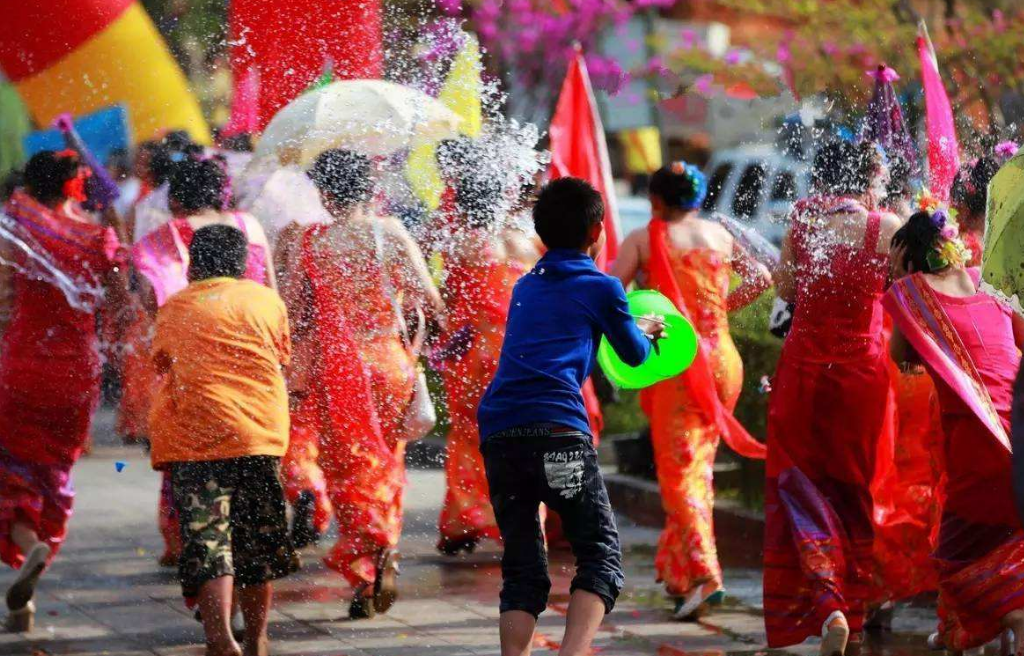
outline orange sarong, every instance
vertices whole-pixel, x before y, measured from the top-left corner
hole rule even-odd
[[[480,448],[480,438],[476,416],[480,400],[496,370],[504,337],[509,305],[514,284],[526,271],[526,265],[517,261],[485,262],[451,265],[446,272],[445,299],[449,317],[449,341],[460,339],[470,341],[464,353],[450,355],[442,364],[451,427],[447,435],[446,494],[439,520],[440,544],[485,539],[501,540],[489,499],[489,493]]]
[[[413,392],[414,363],[402,340],[380,266],[374,261],[354,265],[329,248],[317,249],[316,239],[320,226],[310,227],[301,238],[301,268],[310,289],[318,354],[308,395],[311,426],[320,435],[319,462],[338,525],[339,539],[324,559],[326,564],[342,574],[353,587],[374,582],[377,562],[379,551],[397,546],[402,524],[402,496],[405,484],[404,446],[396,437]]]
[[[655,385],[644,394],[644,407],[649,417],[657,475],[667,522],[659,540],[655,563],[658,580],[664,583],[670,595],[683,596],[695,586],[712,580],[721,584],[721,570],[718,560],[713,527],[713,467],[721,433],[719,426],[708,418],[699,403],[690,396],[686,381],[679,377]],[[727,411],[734,410],[742,385],[742,362],[729,333],[726,302],[731,270],[719,253],[704,249],[668,254],[669,263],[689,314],[705,346],[719,398]]]
[[[871,601],[878,603],[905,599],[938,589],[938,573],[932,555],[937,543],[944,498],[944,437],[935,385],[930,375],[922,368],[908,372],[900,372],[893,364],[891,368],[897,403],[897,429],[890,467],[878,472],[872,486],[874,506],[876,582]]]

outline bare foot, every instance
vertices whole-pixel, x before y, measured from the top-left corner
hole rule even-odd
[[[242,650],[236,642],[232,641],[231,643],[221,646],[206,644],[205,656],[243,656]]]
[[[243,647],[243,656],[269,656],[269,641],[268,636],[264,635],[255,640],[246,640]]]

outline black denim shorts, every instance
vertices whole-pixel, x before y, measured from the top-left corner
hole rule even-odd
[[[179,514],[183,548],[179,563],[179,573],[184,597],[196,597],[202,584],[222,576],[234,576],[236,584],[243,586],[261,584],[297,571],[299,560],[291,542],[286,515],[286,505],[280,477],[280,458],[266,456],[254,456],[222,460],[175,463],[171,465],[171,482],[175,507]]]
[[[615,519],[590,435],[550,424],[532,424],[488,436],[482,446],[492,505],[504,543],[502,563],[503,585],[500,600],[500,611],[520,610],[538,616],[546,606],[551,585],[546,552],[539,516],[539,507],[542,502],[560,516],[565,535],[572,547],[578,565],[570,590],[585,590],[599,596],[610,613],[624,582],[621,550]]]

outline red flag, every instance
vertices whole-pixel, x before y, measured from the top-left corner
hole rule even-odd
[[[232,41],[231,54],[233,72],[240,77],[251,67],[255,67],[259,75],[259,123],[262,130],[277,111],[308,88],[322,74],[326,62],[332,62],[335,79],[381,78],[383,69],[382,18],[382,0],[339,1],[311,0],[231,0],[229,7],[229,24]]]
[[[917,44],[922,71],[922,79],[926,108],[926,125],[928,141],[929,189],[935,196],[944,200],[948,200],[951,187],[959,166],[959,154],[957,138],[951,105],[939,73],[935,52],[929,37],[925,23],[921,20],[918,31]]]
[[[604,251],[597,259],[598,267],[605,271],[618,254],[620,238],[618,226],[618,213],[605,135],[582,53],[577,51],[564,80],[550,127],[551,178],[574,177],[584,179],[603,195],[605,206],[604,223],[607,241]]]

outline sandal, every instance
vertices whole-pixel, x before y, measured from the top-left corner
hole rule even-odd
[[[695,586],[686,596],[678,599],[673,614],[673,619],[684,621],[696,621],[706,614],[712,605],[720,605],[724,597],[724,591],[718,583],[712,580],[700,585]]]
[[[441,538],[437,544],[437,548],[440,553],[446,556],[457,556],[461,552],[468,554],[472,554],[479,543],[479,539],[475,537],[453,538]]]
[[[382,549],[378,556],[373,593],[373,605],[376,612],[385,614],[393,605],[398,598],[397,581],[399,571],[397,553],[390,549]]]
[[[4,621],[4,630],[11,633],[27,633],[32,631],[34,627],[35,607],[34,603],[30,601],[19,610],[10,610]]]
[[[373,596],[367,596],[366,591],[370,588],[369,584],[363,584],[355,589],[354,596],[349,608],[349,618],[352,620],[372,619],[376,615],[376,611]]]
[[[6,604],[10,613],[9,619],[13,618],[21,611],[25,610],[22,616],[26,614],[31,615],[34,611],[34,607],[30,609],[34,595],[36,585],[46,566],[52,550],[46,543],[39,543],[30,551],[20,569],[17,576],[6,593]],[[26,620],[22,619],[18,622],[23,625]],[[31,618],[27,621],[31,626]]]
[[[822,628],[822,641],[820,651],[820,656],[844,656],[850,635],[849,627],[844,614],[839,611],[834,611],[824,622]]]

